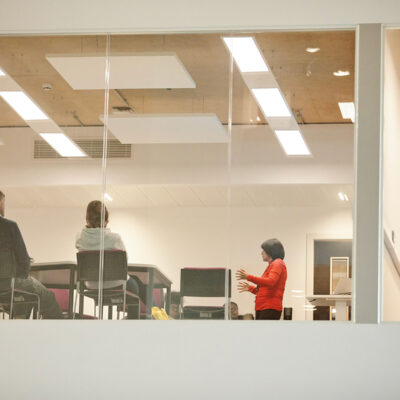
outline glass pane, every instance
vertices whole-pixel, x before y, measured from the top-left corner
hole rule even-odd
[[[229,56],[219,35],[120,35],[111,37],[110,89],[106,205],[109,212],[109,235],[120,238],[119,244],[109,244],[109,248],[125,250],[128,258],[127,303],[127,319],[138,319],[137,301],[140,319],[166,319],[163,309],[173,319],[224,319],[224,306],[229,300],[225,295],[226,270],[228,266],[228,235],[229,231],[228,198],[229,169],[228,164],[228,93]],[[110,318],[119,318],[115,306]]]
[[[399,56],[400,34],[400,29],[387,29],[385,33],[384,88],[384,115],[383,132],[384,136],[383,178],[383,224],[384,232],[382,292],[382,313],[383,321],[400,321],[400,287],[399,236],[400,218],[398,210],[399,188],[398,181],[399,161],[398,157],[399,141],[399,130],[400,122],[398,116],[398,108],[400,103],[399,88],[398,84],[400,60]]]
[[[9,247],[13,253],[16,267],[16,285],[41,296],[40,310],[43,318],[73,318],[73,301],[75,296],[77,313],[79,300],[75,295],[77,250],[88,250],[84,235],[86,220],[86,206],[92,200],[101,199],[102,165],[102,122],[98,119],[104,108],[104,89],[90,87],[90,78],[104,77],[104,67],[89,65],[92,60],[84,56],[105,55],[105,36],[80,36],[65,36],[0,37],[0,172],[2,185],[0,189],[5,195],[6,203],[5,217],[15,221],[19,226],[27,252],[10,239],[10,233],[5,227],[1,234],[1,247]],[[85,297],[83,313],[90,319],[94,316],[93,298]],[[26,317],[26,313],[20,312],[21,307],[15,307],[16,316]],[[53,291],[54,296],[46,296],[47,290]],[[13,297],[18,302],[24,295]]]
[[[325,239],[352,240],[353,161],[353,115],[346,114],[349,108],[354,111],[354,73],[355,35],[353,31],[315,32],[260,32],[226,36],[226,46],[235,58],[233,75],[232,182],[230,258],[237,268],[244,268],[249,277],[240,287],[246,293],[233,292],[233,299],[238,301],[240,314],[257,313],[260,318],[279,318],[299,320],[312,320],[317,306],[334,306],[338,300],[330,292],[329,258],[326,274],[321,277],[314,268],[314,241]],[[277,239],[284,247],[284,261],[282,251],[274,251],[270,239]],[[314,279],[323,280],[324,294],[315,290]],[[340,301],[351,304],[351,293]],[[348,256],[340,253],[331,256]]]

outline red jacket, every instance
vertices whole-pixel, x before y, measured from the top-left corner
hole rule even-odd
[[[282,310],[282,302],[287,276],[286,266],[283,260],[278,258],[274,260],[269,264],[262,277],[257,277],[249,274],[247,280],[256,284],[257,286],[251,286],[249,290],[252,293],[256,295],[255,306],[255,310],[258,311],[266,309],[274,309],[280,311]]]

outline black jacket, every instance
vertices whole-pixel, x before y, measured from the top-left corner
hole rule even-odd
[[[25,244],[20,231],[17,224],[13,221],[4,218],[0,216],[0,248],[8,248],[12,250],[15,256],[17,264],[16,277],[27,278],[29,274],[30,268],[30,258],[27,252]]]

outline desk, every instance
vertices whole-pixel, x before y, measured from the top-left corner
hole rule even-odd
[[[168,315],[170,310],[171,290],[171,286],[172,282],[154,265],[144,264],[128,264],[128,274],[132,274],[139,278],[144,285],[146,285],[146,314],[147,319],[151,319],[151,307],[153,299],[153,292],[154,288],[167,288],[166,305],[166,311]]]
[[[76,281],[76,262],[67,262],[36,263],[31,265],[30,275],[39,281],[45,286],[50,288],[69,289],[69,297],[68,310],[69,318],[73,318],[73,298]]]
[[[336,310],[336,320],[341,321],[346,321],[347,317],[346,312],[346,307],[351,306],[352,300],[352,295],[315,295],[307,297],[307,299],[312,305],[319,306],[334,306]]]

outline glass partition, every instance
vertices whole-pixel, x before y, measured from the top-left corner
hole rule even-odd
[[[383,229],[384,241],[382,259],[382,321],[400,321],[400,290],[399,233],[400,221],[398,209],[399,190],[398,179],[398,172],[400,167],[398,157],[400,121],[398,115],[398,107],[400,103],[399,88],[400,42],[400,29],[386,29],[385,34],[384,59],[384,112],[383,135],[384,139],[383,156]]]
[[[7,216],[19,223],[30,256],[34,259],[30,274],[55,292],[66,307],[65,318],[120,319],[253,319],[262,316],[298,320],[351,319],[351,264],[353,172],[354,68],[354,31],[260,32],[241,34],[196,34],[29,37],[0,38],[0,189],[6,196]],[[30,107],[22,117],[13,110],[21,101]],[[5,303],[5,319],[9,312]]]
[[[127,299],[135,303],[134,295],[138,297],[139,311],[132,305],[127,307],[127,319],[163,319],[169,317],[173,319],[230,319],[229,310],[228,236],[229,232],[228,199],[229,165],[228,146],[230,138],[227,127],[229,98],[229,56],[219,35],[209,34],[189,35],[115,35],[111,37],[110,56],[110,99],[108,111],[108,142],[106,204],[109,214],[109,235],[118,235],[120,248],[126,250],[128,259]],[[115,312],[108,317],[119,318]]]
[[[232,166],[231,228],[230,258],[233,269],[243,268],[250,276],[241,293],[234,289],[233,300],[238,303],[240,314],[254,313],[254,295],[256,295],[255,312],[263,319],[263,309],[283,310],[273,318],[301,320],[332,319],[338,307],[348,309],[351,305],[351,275],[341,276],[340,285],[330,288],[330,258],[351,257],[353,180],[354,85],[355,31],[338,31],[334,32],[262,32],[223,36],[227,47],[236,60],[233,67]],[[332,248],[326,263],[314,264],[318,240],[332,242],[345,240],[350,242],[350,254],[339,246]],[[273,243],[264,241],[277,238],[284,248],[284,264],[279,260],[283,252],[278,252],[270,259],[264,255]],[[339,319],[348,320],[350,314],[341,311]],[[336,284],[335,265],[333,279]]]
[[[1,230],[1,248],[12,250],[12,261],[2,259],[2,272],[6,265],[14,265],[15,281],[15,293],[13,293],[14,317],[19,318],[37,316],[31,310],[33,304],[38,309],[37,294],[40,298],[40,313],[43,318],[73,318],[73,301],[76,285],[76,239],[80,250],[92,250],[82,230],[87,225],[86,208],[89,202],[101,198],[103,133],[102,122],[99,117],[104,111],[104,85],[94,88],[90,85],[97,80],[104,80],[105,36],[58,36],[0,37],[0,190],[5,196],[5,207]],[[9,318],[11,297],[7,292],[11,287],[4,278],[2,301],[3,318]],[[94,318],[93,301],[85,297],[84,313],[86,318]],[[101,56],[103,61],[97,64],[92,61]],[[17,291],[21,289],[29,292],[33,296]],[[21,235],[16,230],[18,225]]]

